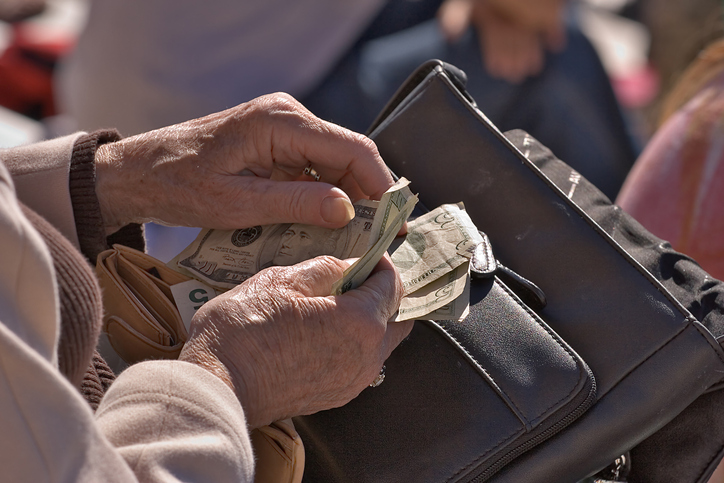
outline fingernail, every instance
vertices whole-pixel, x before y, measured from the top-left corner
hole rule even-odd
[[[321,210],[322,218],[327,222],[333,224],[346,224],[354,218],[355,214],[353,205],[346,198],[336,197],[327,197],[322,201]]]

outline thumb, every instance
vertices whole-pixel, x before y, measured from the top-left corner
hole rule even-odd
[[[361,307],[372,307],[378,314],[378,319],[388,321],[398,309],[403,295],[402,281],[397,270],[391,260],[389,255],[385,254],[366,280],[357,289],[348,291],[338,296],[338,303],[342,305],[348,304],[357,305]]]
[[[243,194],[227,201],[233,205],[224,215],[228,218],[221,222],[231,227],[261,225],[280,223],[298,223],[315,225],[327,228],[341,228],[352,220],[355,214],[353,205],[345,192],[327,183],[300,181],[276,181],[260,178],[253,178],[248,180],[238,180],[246,185],[235,191]],[[238,213],[236,220],[231,213]]]

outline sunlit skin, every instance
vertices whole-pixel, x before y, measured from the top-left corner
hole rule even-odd
[[[110,233],[131,222],[157,221],[169,225],[232,229],[280,223],[320,226],[330,230],[344,227],[354,215],[352,199],[378,199],[394,183],[372,139],[319,119],[286,93],[264,96],[215,114],[100,146],[96,154],[96,192],[106,230]],[[332,284],[341,278],[349,263],[329,255],[304,261],[288,260],[283,267],[270,267],[203,305],[193,317],[188,337],[178,360],[200,366],[221,379],[237,395],[250,429],[284,418],[341,406],[353,399],[375,379],[388,355],[412,329],[412,323],[386,323],[398,308],[403,293],[398,272],[386,256],[361,287],[338,296],[329,296]],[[318,241],[319,249],[333,253],[338,240],[333,236],[306,232]],[[310,164],[322,179],[317,183],[303,172]]]

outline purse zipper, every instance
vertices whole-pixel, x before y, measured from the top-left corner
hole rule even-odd
[[[496,473],[519,456],[559,432],[577,419],[590,408],[594,401],[596,396],[596,384],[595,380],[589,368],[589,374],[591,377],[592,385],[585,399],[576,408],[550,427],[508,452],[481,473],[467,482],[469,483],[484,483]]]

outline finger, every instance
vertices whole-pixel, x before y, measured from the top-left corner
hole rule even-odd
[[[407,235],[408,231],[408,223],[409,222],[405,221],[396,236],[398,237]]]
[[[537,74],[542,64],[542,49],[540,41],[536,35],[523,31],[517,33],[517,40],[514,46],[515,50],[515,54],[511,56],[511,78],[515,78],[517,83],[521,83],[528,77]]]
[[[378,199],[394,182],[373,141],[367,137],[318,118],[305,109],[296,113],[302,116],[304,123],[297,119],[291,125],[292,141],[278,129],[280,138],[272,141],[275,152],[275,160],[279,162],[286,160],[294,161],[302,168],[311,162],[324,181],[335,183],[344,176],[350,174],[356,182],[362,192],[371,198]]]
[[[403,293],[402,283],[398,272],[386,253],[362,285],[356,289],[347,292],[339,297],[341,304],[350,303],[355,303],[368,309],[373,308],[379,315],[380,320],[388,321],[398,309]]]
[[[354,218],[354,208],[346,192],[327,183],[299,181],[276,181],[256,177],[236,176],[231,181],[231,186],[221,192],[225,194],[223,202],[227,207],[219,213],[218,228],[230,229],[248,226],[282,223],[297,223],[310,224],[330,228],[338,228],[344,226]]]
[[[389,256],[385,255],[375,268],[368,280],[371,283],[394,283],[393,287],[387,286],[387,289],[383,286],[377,287],[383,290],[394,290],[399,292],[392,307],[387,310],[392,312],[385,320],[389,320],[399,309],[399,302],[402,297],[402,287],[401,280]],[[399,344],[403,340],[408,336],[414,325],[414,321],[405,321],[401,322],[392,322],[387,324],[386,331],[382,346],[382,356],[383,360],[387,359],[392,352]],[[373,280],[372,277],[379,273],[383,275],[386,280]],[[388,278],[390,275],[394,275],[393,279]]]
[[[515,25],[510,25],[506,28],[507,40],[506,44],[507,50],[505,75],[508,80],[513,83],[522,83],[527,77],[536,73],[542,61],[542,49],[538,36],[534,33]]]
[[[545,55],[542,46],[539,41],[534,46],[533,45],[529,51],[527,59],[527,76],[535,76],[539,75],[542,71],[544,66],[544,57]]]
[[[414,325],[414,321],[408,320],[409,321],[387,323],[387,331],[383,343],[383,355],[384,359],[387,359],[395,348],[409,335]]]
[[[480,28],[477,30],[478,34],[478,40],[485,67],[488,73],[495,78],[499,78],[501,73],[500,60],[501,56],[499,53],[500,48],[497,43],[497,38],[495,35],[496,28],[492,26],[489,28]]]

